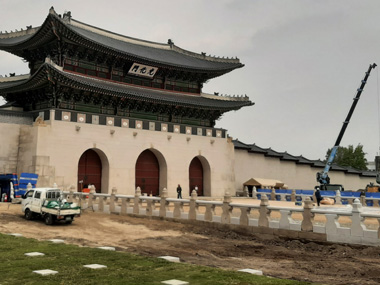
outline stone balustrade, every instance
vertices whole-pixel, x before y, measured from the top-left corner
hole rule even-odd
[[[64,197],[67,201],[79,204],[84,211],[91,210],[96,212],[113,213],[123,215],[131,215],[180,220],[189,223],[212,223],[216,226],[227,226],[236,230],[242,230],[246,232],[270,234],[295,238],[305,238],[313,240],[355,244],[374,245],[380,245],[380,209],[373,207],[363,207],[359,199],[355,199],[351,205],[336,207],[314,207],[310,197],[304,197],[303,206],[286,207],[270,205],[271,201],[268,198],[267,193],[261,195],[260,204],[252,204],[232,203],[230,194],[226,193],[222,201],[214,201],[198,200],[195,190],[189,199],[182,199],[168,198],[166,188],[162,192],[162,197],[154,197],[142,195],[139,187],[134,195],[118,195],[117,190],[113,189],[112,194],[70,192],[63,192]],[[346,219],[342,223],[341,219]]]
[[[293,190],[283,189],[257,189],[253,186],[252,195],[252,199],[260,199],[261,195],[265,194],[269,196],[270,200],[285,201],[297,201],[304,202],[308,197],[316,201],[314,193],[314,190],[299,190],[291,189]],[[322,198],[330,198],[335,200],[335,204],[340,205],[353,204],[355,199],[359,199],[363,205],[377,207],[379,207],[380,193],[373,193],[369,192],[365,193],[365,196],[360,196],[360,192],[355,192],[347,191],[343,192],[339,191],[321,191]],[[249,191],[245,188],[244,193],[246,193]],[[245,195],[243,196],[247,197],[250,195]]]

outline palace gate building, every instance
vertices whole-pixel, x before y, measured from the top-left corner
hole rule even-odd
[[[132,194],[138,185],[145,194],[159,195],[163,188],[167,188],[171,196],[175,195],[177,185],[181,184],[185,196],[197,186],[199,195],[212,196],[222,196],[226,191],[235,192],[234,145],[224,129],[214,128],[215,122],[223,113],[253,105],[247,96],[222,96],[202,93],[203,84],[209,80],[244,66],[237,58],[218,58],[192,52],[179,48],[170,40],[165,44],[146,41],[117,34],[74,20],[69,12],[59,15],[51,8],[46,19],[40,27],[29,26],[26,30],[0,33],[0,49],[20,57],[29,64],[30,74],[0,78],[0,94],[7,102],[0,110],[0,172],[7,173],[33,172],[39,174],[38,186],[51,186],[55,183],[66,189],[73,185],[78,191],[88,184],[94,184],[97,192],[109,193],[114,186],[118,189],[118,193]]]

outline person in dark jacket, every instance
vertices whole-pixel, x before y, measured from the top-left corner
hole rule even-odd
[[[317,188],[315,192],[315,196],[317,201],[317,205],[320,206],[320,203],[323,198],[322,198],[319,188]]]
[[[180,185],[181,184],[178,184],[177,191],[177,199],[182,199],[182,189]]]

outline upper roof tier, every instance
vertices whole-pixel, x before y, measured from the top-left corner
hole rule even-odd
[[[80,22],[71,18],[71,12],[65,13],[62,17],[56,13],[52,6],[45,21],[40,27],[34,28],[28,27],[28,29],[14,32],[0,32],[0,49],[24,58],[25,60],[29,60],[28,55],[30,52],[49,43],[58,39],[79,45],[95,51],[102,52],[114,57],[137,62],[158,67],[191,72],[210,73],[209,78],[215,77],[244,66],[238,58],[224,58],[208,56],[204,53],[199,54],[182,49],[177,46],[170,40],[165,44],[147,41],[129,37],[114,33]]]

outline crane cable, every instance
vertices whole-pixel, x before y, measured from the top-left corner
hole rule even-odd
[[[377,155],[379,156],[380,154],[380,103],[379,86],[379,72],[377,68],[377,91],[378,107],[378,126],[379,142],[379,147]]]

